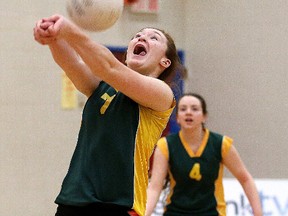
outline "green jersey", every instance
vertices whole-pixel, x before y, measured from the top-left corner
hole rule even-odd
[[[210,131],[206,129],[204,138],[197,152],[193,152],[186,141],[183,139],[181,131],[179,133],[169,135],[165,138],[161,138],[158,143],[158,146],[167,158],[169,162],[170,192],[169,197],[168,195],[164,216],[182,216],[186,215],[193,216],[225,216],[226,207],[224,199],[224,192],[222,183],[223,177],[223,164],[221,163],[222,159],[231,147],[232,139],[229,138]]]
[[[61,204],[83,206],[93,203],[104,203],[115,204],[128,207],[135,210],[139,215],[143,215],[145,210],[146,200],[146,189],[148,182],[148,173],[149,159],[153,151],[154,146],[164,130],[175,105],[175,101],[172,108],[163,112],[157,112],[148,108],[141,106],[120,92],[119,92],[104,82],[101,82],[99,86],[87,101],[83,110],[82,121],[76,148],[72,158],[68,172],[63,182],[61,190],[55,202]]]

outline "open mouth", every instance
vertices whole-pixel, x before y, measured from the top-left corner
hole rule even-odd
[[[138,55],[145,56],[147,53],[146,48],[141,44],[137,44],[139,45],[136,45],[134,49],[133,54]]]

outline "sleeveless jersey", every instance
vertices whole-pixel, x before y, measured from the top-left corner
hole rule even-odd
[[[204,138],[197,152],[195,153],[191,150],[183,138],[181,131],[179,133],[170,135],[165,138],[161,138],[158,143],[158,146],[167,158],[169,162],[170,194],[168,195],[164,215],[169,216],[226,216],[226,206],[224,198],[224,192],[222,183],[223,177],[223,165],[221,162],[223,158],[229,150],[233,142],[231,138],[212,132],[206,129]]]
[[[83,110],[81,127],[79,132],[77,144],[70,165],[68,172],[62,184],[61,191],[55,201],[58,204],[84,206],[93,203],[106,203],[124,206],[133,209],[140,215],[144,215],[146,200],[146,189],[148,182],[148,173],[149,159],[156,143],[163,131],[175,106],[175,99],[172,108],[163,112],[157,112],[139,105],[135,102],[120,92],[119,92],[104,82],[100,82],[100,84],[93,94],[88,99]]]

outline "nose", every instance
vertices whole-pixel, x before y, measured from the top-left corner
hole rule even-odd
[[[138,41],[142,41],[146,42],[146,36],[142,35],[138,38]]]
[[[192,115],[193,111],[192,109],[187,109],[186,112],[187,115]]]

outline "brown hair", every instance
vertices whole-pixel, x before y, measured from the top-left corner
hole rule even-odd
[[[155,29],[162,32],[166,38],[167,40],[167,44],[166,57],[171,60],[171,65],[163,71],[161,75],[158,77],[159,79],[164,81],[170,85],[171,87],[174,78],[177,72],[181,74],[179,75],[183,78],[186,78],[187,76],[187,71],[184,65],[182,65],[181,61],[178,54],[175,43],[173,39],[168,33],[163,30],[155,28],[153,29]]]
[[[178,72],[181,78],[185,79],[187,76],[187,71],[186,67],[182,64],[177,51],[175,43],[172,37],[166,32],[164,30],[152,27],[146,27],[142,29],[139,31],[145,30],[143,29],[149,28],[157,30],[163,33],[167,40],[167,49],[165,54],[166,56],[171,62],[170,66],[163,71],[158,78],[158,79],[162,80],[166,83],[171,87],[173,87],[172,86],[177,88],[177,84],[173,82],[174,77],[175,77],[177,72]],[[127,53],[127,49],[126,51],[123,57],[124,57],[122,61],[125,62]]]
[[[178,100],[176,106],[176,116],[178,113],[178,109],[180,100],[184,97],[187,96],[189,96],[197,98],[200,102],[202,110],[203,115],[206,116],[208,114],[207,105],[205,100],[203,96],[199,95],[201,94],[194,93],[188,92],[190,93],[185,93],[181,95],[181,96]],[[205,123],[202,123],[202,127],[205,128]]]
[[[178,100],[176,106],[176,116],[178,112],[178,106],[181,99],[186,96],[189,96],[197,98],[200,102],[203,114],[206,115],[208,114],[207,105],[205,99],[200,94],[194,93],[192,93],[188,92],[190,93],[185,93],[181,95],[181,96]]]

